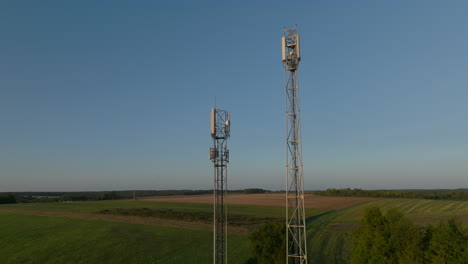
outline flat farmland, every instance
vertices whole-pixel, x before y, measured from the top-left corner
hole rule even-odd
[[[192,222],[144,217],[117,215],[105,215],[98,213],[102,210],[116,208],[135,208],[168,209],[180,212],[213,212],[212,203],[191,203],[136,200],[114,200],[107,201],[72,202],[0,205],[0,253],[3,263],[53,263],[156,263],[161,264],[184,263],[209,263],[212,259],[212,225],[202,222]],[[245,264],[252,252],[246,229],[241,226],[229,226],[228,253],[232,263]],[[229,214],[242,215],[252,217],[278,219],[284,217],[284,207],[249,205],[233,205],[228,206]],[[305,210],[309,217],[327,212],[330,210],[309,208]]]
[[[28,212],[64,212],[73,213],[92,214],[102,210],[114,208],[135,208],[164,209],[182,212],[202,212],[211,213],[213,210],[212,202],[210,203],[183,202],[178,199],[167,201],[163,199],[144,199],[140,200],[121,200],[99,201],[71,202],[47,203],[11,204],[0,205],[0,212],[3,210],[14,210]],[[242,215],[261,218],[284,218],[284,205],[280,206],[263,206],[255,200],[250,204],[231,204],[228,206],[229,214],[238,215]],[[324,213],[333,209],[325,208],[306,208],[306,214],[308,217]]]
[[[207,213],[211,214],[213,210],[213,205],[208,203],[201,203],[173,202],[146,200],[110,200],[108,201],[61,202],[55,203],[6,204],[0,206],[0,214],[4,213],[69,218],[128,223],[180,228],[206,231],[211,232],[212,228],[211,221],[184,221],[184,219],[163,219],[155,217],[149,217],[130,215],[113,215],[99,213],[104,210],[122,209],[147,208],[151,210],[168,210],[176,212],[191,213]],[[267,221],[284,219],[285,214],[284,207],[278,207],[251,205],[237,205],[233,204],[228,207],[229,217],[244,217],[258,219],[257,221]],[[236,235],[247,235],[255,226],[232,225],[228,229],[228,233]],[[306,208],[306,217],[314,217],[330,211],[324,209]]]
[[[332,212],[317,220],[309,224],[307,228],[307,237],[312,263],[322,263],[326,264],[345,263],[349,257],[351,246],[351,231],[355,229],[359,224],[360,219],[364,216],[366,208],[373,206],[379,207],[383,213],[391,208],[395,208],[420,225],[436,224],[441,220],[445,220],[452,217],[460,219],[468,228],[468,201],[433,200],[419,199],[395,199],[385,198],[354,206]]]
[[[205,264],[212,260],[212,232],[177,228],[81,219],[0,213],[0,252],[2,264],[16,264],[20,263],[37,264],[78,264],[83,263],[92,264],[96,263],[103,264],[177,264],[182,263]],[[244,264],[250,254],[250,244],[247,236],[229,235],[228,240],[233,246],[228,247],[228,255],[237,257],[230,259],[230,263]]]
[[[395,208],[410,218],[411,218],[420,224],[428,224],[435,223],[439,220],[446,219],[452,217],[456,217],[463,221],[468,226],[468,201],[462,201],[438,200],[416,199],[383,199],[381,200],[373,201],[367,204],[367,206],[377,206],[384,212],[391,208]],[[350,208],[337,216],[336,220],[344,222],[358,222],[363,217],[366,206],[359,206]]]
[[[305,194],[305,208],[309,208],[327,210],[337,210],[370,201],[377,200],[376,198],[350,197],[330,197],[311,194]],[[281,207],[285,206],[285,193],[274,193],[272,194],[231,194],[227,195],[227,204],[238,205],[254,205],[258,206]],[[167,202],[194,203],[213,203],[213,195],[187,195],[185,196],[168,196],[145,198],[144,201]]]
[[[207,263],[211,262],[212,228],[210,223],[125,215],[105,215],[98,212],[102,210],[117,208],[148,208],[154,210],[171,210],[179,212],[211,213],[213,209],[211,195],[168,197],[135,200],[122,200],[58,203],[22,204],[0,205],[0,253],[2,257],[2,263],[118,263]],[[376,206],[385,211],[391,208],[396,208],[420,225],[435,224],[440,220],[458,216],[468,228],[468,201],[460,201],[411,199],[375,199],[348,197],[323,197],[307,193],[305,202],[308,221],[307,234],[309,258],[312,263],[346,263],[351,246],[350,233],[357,226],[367,207]],[[284,219],[284,194],[270,194],[228,195],[228,214],[245,216],[274,221]],[[228,249],[231,263],[245,264],[252,249],[247,235],[251,229],[240,226],[229,226]]]

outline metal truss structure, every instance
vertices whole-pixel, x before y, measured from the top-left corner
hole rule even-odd
[[[299,36],[297,32],[297,27],[292,28],[286,28],[283,30],[282,45],[282,59],[285,70],[286,109],[286,185],[286,264],[307,264],[306,236],[306,228],[304,206],[304,186],[302,156],[300,116],[299,95],[299,90],[297,72],[300,59]]]
[[[221,110],[213,108],[211,111],[211,134],[213,141],[213,146],[210,150],[210,159],[214,165],[214,245],[213,264],[227,264],[227,209],[225,203],[227,187],[227,165],[229,161],[229,151],[227,147],[227,140],[230,136],[230,112],[225,110]]]

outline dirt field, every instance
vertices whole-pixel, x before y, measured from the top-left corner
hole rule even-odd
[[[305,194],[305,208],[311,208],[324,209],[337,210],[372,200],[377,200],[374,198],[348,197],[332,197],[320,196],[312,194]],[[250,205],[284,207],[285,205],[285,194],[231,194],[227,196],[227,204]],[[186,196],[154,197],[144,199],[145,201],[174,202],[210,203],[213,203],[213,195],[188,195]]]

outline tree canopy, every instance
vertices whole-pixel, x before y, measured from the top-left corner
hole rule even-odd
[[[11,194],[6,194],[4,195],[0,195],[0,204],[13,204],[17,202],[15,196]]]
[[[285,251],[286,246],[285,243],[286,231],[284,223],[276,222],[269,222],[262,224],[253,231],[249,236],[251,242],[253,246],[253,251],[254,257],[250,259],[248,263],[269,264],[283,264],[286,258]]]
[[[361,221],[360,226],[352,233],[353,245],[350,262],[352,264],[388,264],[409,263],[460,264],[464,263],[468,264],[468,236],[465,231],[461,222],[454,219],[450,219],[435,226],[419,227],[401,213],[395,209],[390,209],[384,214],[376,207],[372,207],[367,209],[364,217]]]

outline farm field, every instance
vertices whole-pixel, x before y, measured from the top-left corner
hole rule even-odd
[[[177,228],[89,220],[39,216],[9,214],[1,213],[0,218],[0,254],[2,258],[2,263],[9,264],[25,263],[38,264],[46,263],[50,264],[101,263],[162,263],[166,264],[187,263],[202,264],[209,263],[212,258],[212,237],[210,232]],[[231,245],[228,250],[228,254],[237,257],[230,259],[230,263],[244,264],[249,255],[249,242],[247,236],[228,236]]]
[[[194,203],[193,200],[206,199],[202,196],[196,197],[190,196],[191,202],[182,202],[180,197],[172,198],[174,202],[169,202],[165,199],[124,200],[60,203],[26,204],[0,205],[0,254],[5,257],[7,263],[65,263],[103,263],[207,263],[211,261],[212,227],[210,223],[189,222],[141,217],[117,215],[104,215],[97,213],[103,209],[120,208],[136,208],[169,209],[186,212],[212,212],[212,205],[208,203]],[[442,201],[415,199],[366,199],[358,203],[351,198],[348,206],[344,207],[337,204],[348,197],[318,197],[308,196],[324,201],[319,208],[306,208],[308,218],[308,238],[309,258],[311,263],[345,263],[350,249],[350,232],[357,226],[367,207],[378,206],[384,211],[390,208],[396,208],[420,224],[436,223],[441,219],[457,216],[468,226],[468,201]],[[280,219],[284,217],[284,207],[265,206],[265,195],[240,195],[242,203],[247,201],[251,204],[230,204],[228,208],[228,214],[245,215],[251,217]],[[252,253],[247,235],[249,230],[234,226],[230,226],[228,249],[230,256],[230,263],[244,263]],[[280,194],[273,194],[276,200],[284,196]],[[31,261],[32,256],[37,256]]]
[[[83,214],[92,214],[102,210],[114,208],[138,208],[161,209],[168,209],[183,212],[212,212],[213,208],[212,204],[204,203],[171,202],[147,200],[113,200],[109,201],[74,202],[50,203],[11,204],[0,205],[0,211],[13,211],[33,214],[47,212],[61,212]],[[241,215],[260,218],[284,218],[284,207],[271,207],[252,205],[235,205],[233,204],[228,206],[229,214],[236,215]],[[309,217],[321,214],[331,210],[320,208],[306,208],[306,215]]]
[[[330,210],[336,210],[369,201],[378,200],[375,198],[353,197],[329,197],[310,194],[305,194],[305,203],[304,207],[308,208]],[[285,203],[284,193],[270,193],[266,194],[229,194],[227,197],[227,203],[234,205],[254,205],[261,206],[284,207]],[[200,203],[212,203],[213,199],[212,195],[192,195],[188,196],[168,196],[147,198],[143,199],[149,201],[166,202]]]
[[[385,211],[391,208],[396,208],[400,211],[420,224],[436,223],[439,220],[446,219],[450,217],[459,217],[464,223],[468,225],[468,201],[431,200],[419,199],[384,199],[371,202],[367,206],[376,206]],[[346,212],[338,216],[336,220],[343,222],[355,222],[362,218],[364,214],[363,206],[359,206],[357,207],[349,208]]]
[[[173,220],[157,219],[150,217],[103,215],[96,212],[112,208],[137,208],[168,209],[187,212],[212,212],[212,204],[156,202],[152,201],[115,200],[109,201],[58,203],[12,204],[0,205],[0,235],[2,239],[0,243],[0,254],[6,263],[207,263],[211,261],[212,253],[212,225],[208,223],[188,222]],[[229,263],[244,263],[251,254],[250,242],[243,227],[229,226],[228,251],[233,258]],[[284,217],[284,208],[247,205],[230,205],[229,214],[244,215],[261,218],[269,217],[278,219]],[[309,217],[326,212],[328,210],[311,208],[306,210]]]
[[[391,199],[387,198],[369,202],[365,204],[353,206],[340,211],[333,212],[309,224],[307,231],[309,253],[314,263],[345,263],[350,253],[351,245],[350,236],[350,232],[358,226],[360,220],[363,216],[366,208],[372,206],[377,206],[384,212],[392,207],[397,209],[420,225],[435,224],[442,220],[452,217],[458,217],[468,228],[468,201],[431,200],[417,199]]]
[[[212,226],[210,222],[179,221],[175,219],[160,219],[152,217],[147,217],[116,215],[110,215],[100,214],[99,211],[118,208],[147,208],[155,210],[172,210],[178,212],[191,212],[195,213],[199,212],[212,213],[212,204],[179,203],[132,200],[112,200],[110,201],[71,202],[57,203],[41,203],[19,204],[10,204],[0,205],[0,213],[10,213],[30,215],[60,217],[106,221],[153,225],[157,226],[176,227],[188,229],[202,230],[212,232]],[[260,219],[265,218],[284,219],[284,208],[278,207],[268,207],[248,205],[229,205],[229,216],[240,216]],[[246,234],[250,231],[244,226],[231,226],[227,231],[232,234]],[[306,212],[307,217],[313,217],[327,212],[328,210],[308,208]]]

